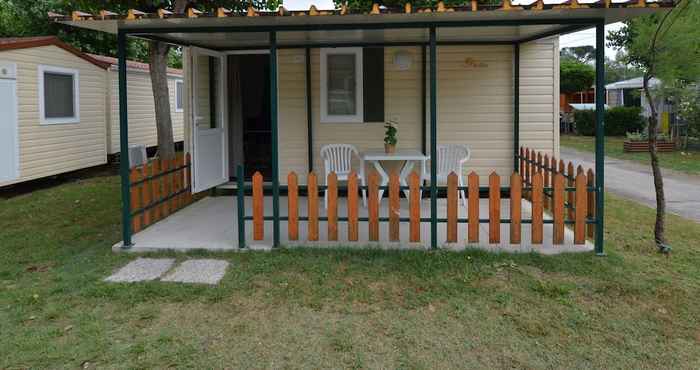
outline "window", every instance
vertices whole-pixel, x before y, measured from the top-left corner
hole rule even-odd
[[[183,108],[184,96],[183,97],[184,89],[184,84],[182,80],[176,80],[175,83],[175,112],[183,112]]]
[[[380,47],[368,47],[366,48],[343,48],[321,49],[321,121],[327,123],[378,122],[384,122],[384,49]]]
[[[79,123],[79,74],[77,70],[47,66],[39,66],[39,96],[40,118],[42,124],[52,124],[75,123]]]
[[[363,84],[362,63],[362,48],[335,48],[333,49],[321,49],[321,121],[330,123],[363,122],[362,88]]]

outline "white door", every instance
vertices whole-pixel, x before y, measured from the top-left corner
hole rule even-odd
[[[0,183],[17,179],[19,177],[17,125],[17,107],[16,84],[16,65],[11,63],[6,63],[0,62]]]
[[[193,145],[193,191],[198,192],[206,190],[227,182],[229,178],[228,167],[227,131],[225,101],[226,61],[223,54],[206,50],[192,48],[192,55],[193,61],[191,70],[193,85],[192,101]]]

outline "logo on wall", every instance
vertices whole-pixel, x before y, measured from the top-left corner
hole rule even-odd
[[[480,61],[474,58],[468,57],[466,58],[465,59],[465,66],[468,68],[484,68],[488,67],[488,64]]]

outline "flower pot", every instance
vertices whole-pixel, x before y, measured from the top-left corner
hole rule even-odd
[[[389,144],[385,143],[385,153],[388,154],[393,154],[395,151],[396,145],[394,144]]]

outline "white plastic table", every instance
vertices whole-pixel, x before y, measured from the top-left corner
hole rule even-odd
[[[398,150],[388,155],[384,150],[372,150],[364,152],[361,155],[363,170],[365,167],[365,162],[371,162],[382,178],[380,186],[386,186],[389,182],[389,176],[380,162],[398,161],[404,162],[399,175],[400,182],[402,186],[408,186],[406,179],[417,163],[421,164],[421,174],[425,173],[426,167],[426,163],[429,158],[420,151],[413,149],[407,149],[403,150]],[[381,201],[384,190],[379,190],[379,200]],[[408,191],[404,189],[404,194],[408,197]]]

